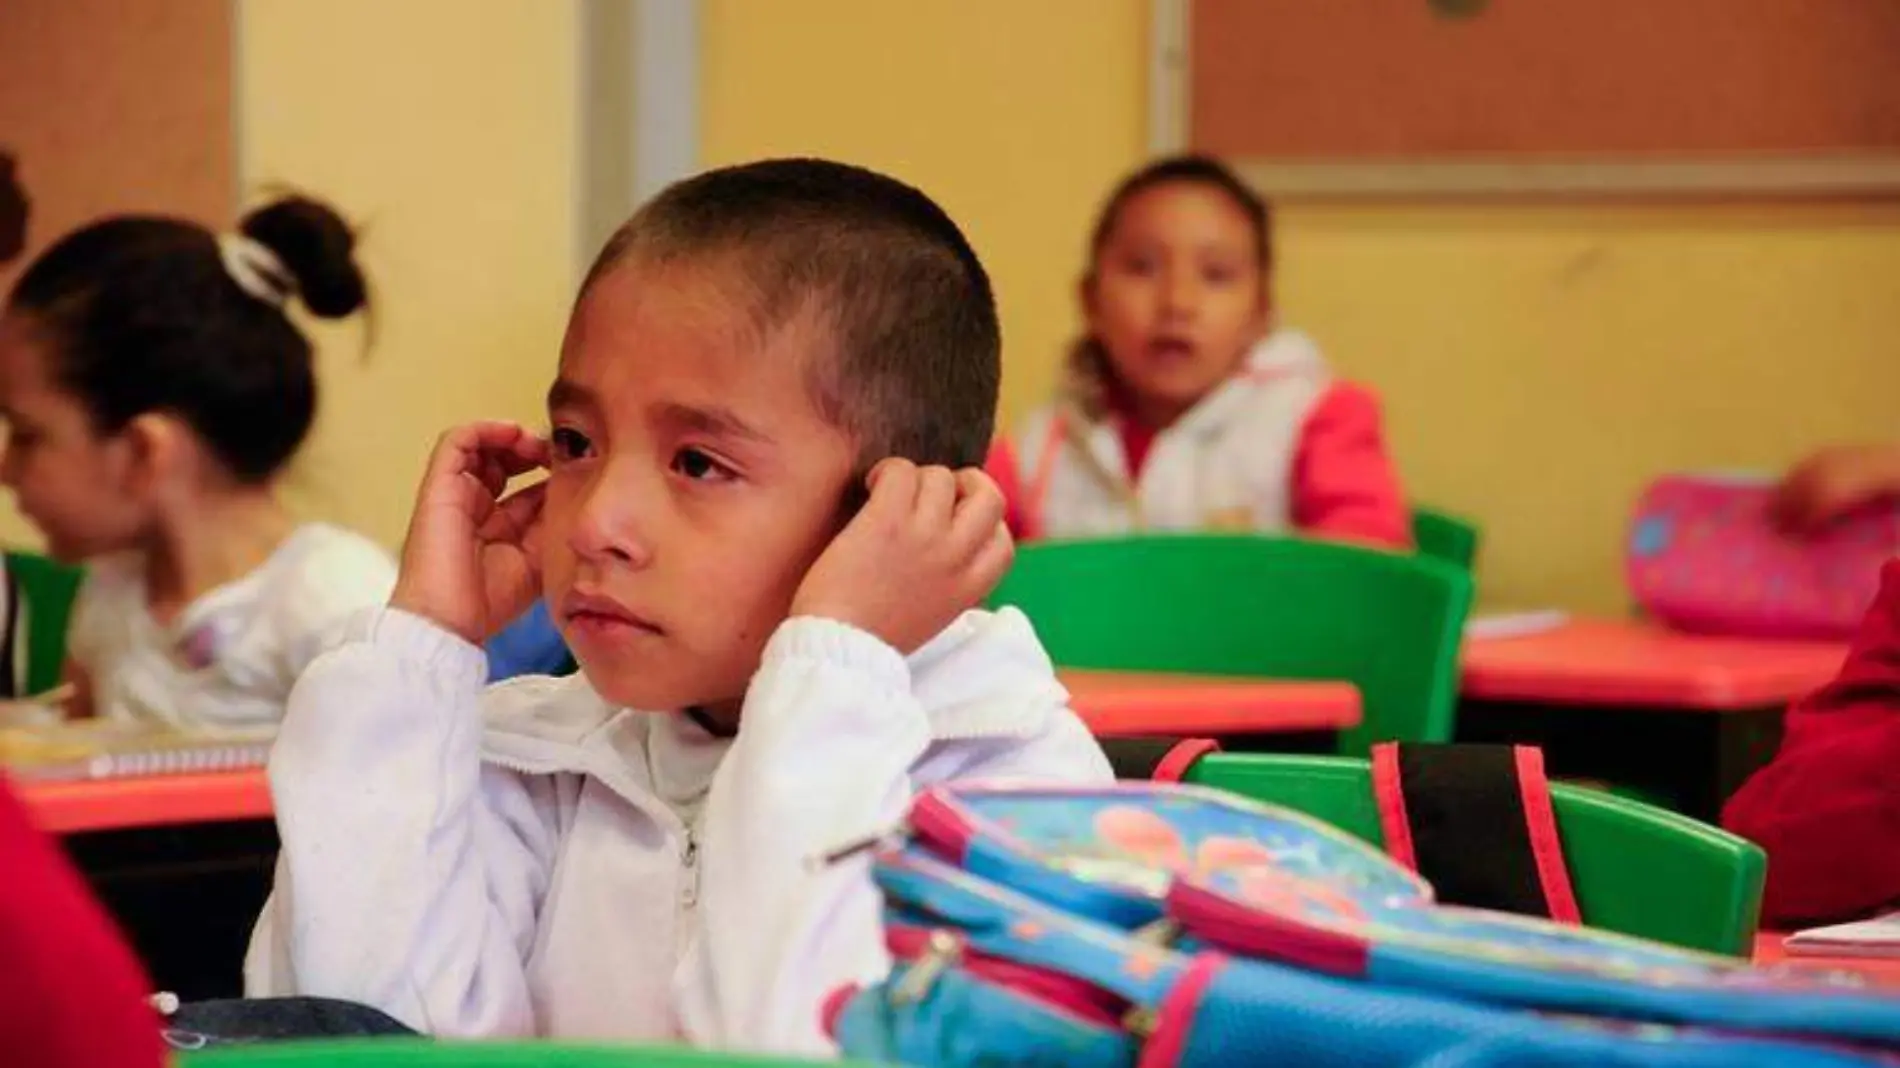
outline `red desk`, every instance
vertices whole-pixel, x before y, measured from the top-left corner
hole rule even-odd
[[[1549,630],[1520,636],[1475,639],[1465,642],[1458,731],[1460,741],[1542,745],[1553,774],[1633,785],[1697,818],[1714,822],[1725,799],[1776,752],[1786,705],[1832,678],[1845,656],[1845,644],[1720,638],[1679,633],[1644,622],[1576,619]]]
[[[1763,933],[1757,937],[1754,960],[1759,964],[1784,964],[1793,968],[1835,971],[1854,973],[1879,986],[1900,988],[1900,959],[1888,958],[1796,956],[1787,954],[1782,944],[1787,936],[1781,934]]]
[[[49,833],[64,834],[271,818],[271,801],[263,768],[238,771],[52,783],[18,783],[19,791],[39,827]]]
[[[1642,622],[1578,619],[1539,634],[1468,641],[1463,649],[1462,695],[1477,700],[1724,712],[1783,706],[1833,678],[1846,653],[1844,643],[1768,641],[1689,635]]]
[[[1290,732],[1337,731],[1357,726],[1362,716],[1359,691],[1349,683],[1266,680],[1152,673],[1061,670],[1058,675],[1071,696],[1073,707],[1094,733],[1103,737],[1149,735],[1204,736]]]
[[[1342,730],[1359,724],[1361,712],[1358,690],[1348,683],[1239,679],[1182,675],[1064,670],[1059,674],[1083,720],[1099,735],[1219,735]],[[271,818],[271,802],[264,770],[260,768],[239,771],[75,782],[18,784],[37,825],[50,833],[65,834]]]
[[[241,967],[252,926],[270,888],[278,845],[265,771],[250,770],[53,783],[14,782],[39,828],[60,835],[62,847],[135,947],[157,989],[170,990],[189,1000],[241,995]]]

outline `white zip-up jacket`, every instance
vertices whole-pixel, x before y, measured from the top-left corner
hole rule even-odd
[[[345,643],[316,660],[293,692],[269,769],[283,847],[273,894],[257,924],[246,965],[247,994],[332,996],[370,1004],[427,1033],[458,1036],[538,1035],[660,1041],[779,1052],[831,1053],[819,1016],[828,992],[879,977],[887,970],[878,899],[863,856],[819,868],[811,858],[899,823],[919,788],[965,777],[1092,783],[1112,778],[1099,747],[1076,716],[1027,620],[1014,610],[968,613],[908,660],[874,636],[828,619],[792,618],[772,636],[750,688],[736,739],[717,739],[681,715],[611,708],[581,677],[520,679],[485,691],[482,651],[417,617],[384,608],[357,618]]]

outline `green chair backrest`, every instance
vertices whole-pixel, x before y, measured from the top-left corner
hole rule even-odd
[[[1674,812],[1577,784],[1551,783],[1552,804],[1582,917],[1591,926],[1720,954],[1746,956],[1752,951],[1766,870],[1765,853],[1750,842]],[[1383,849],[1383,838],[1367,761],[1336,757],[1263,754],[1210,754],[1192,765],[1185,780],[1307,813]]]
[[[83,575],[83,570],[36,554],[9,551],[5,556],[6,565],[15,582],[25,612],[20,618],[26,640],[24,696],[42,693],[59,685],[64,671],[70,615]]]
[[[1413,512],[1412,533],[1417,552],[1426,557],[1446,562],[1468,570],[1475,564],[1481,539],[1480,528],[1466,520],[1428,508],[1419,508]]]
[[[800,1068],[821,1063],[816,1061],[730,1054],[675,1047],[590,1045],[527,1041],[487,1042],[436,1042],[420,1039],[377,1038],[236,1045],[176,1055],[177,1068],[431,1068]]]
[[[1440,562],[1333,543],[1242,535],[1162,535],[1091,541],[1033,543],[1023,546],[990,603],[1019,606],[1030,617],[1055,663],[1067,667],[1350,681],[1361,691],[1363,725],[1340,735],[1341,752],[1364,755],[1377,740],[1446,741],[1451,737],[1456,700],[1459,643],[1472,592],[1470,574]]]

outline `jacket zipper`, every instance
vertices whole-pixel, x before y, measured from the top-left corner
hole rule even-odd
[[[684,844],[681,853],[684,878],[680,896],[682,911],[690,911],[696,906],[699,892],[699,871],[698,866],[699,848],[695,832],[690,827],[685,830]]]
[[[691,827],[686,827],[680,848],[681,876],[676,902],[675,919],[674,960],[676,966],[684,959],[692,943],[695,927],[693,914],[699,898],[699,847],[696,834]]]

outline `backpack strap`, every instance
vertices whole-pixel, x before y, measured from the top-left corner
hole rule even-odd
[[[1441,902],[1542,917],[1571,924],[1581,920],[1552,807],[1541,751],[1530,746],[1383,744],[1374,747],[1372,757],[1373,788],[1388,854],[1435,885]]]
[[[1203,756],[1220,750],[1218,742],[1205,738],[1141,737],[1122,737],[1098,739],[1117,780],[1148,781],[1174,783],[1181,782],[1192,765]]]

